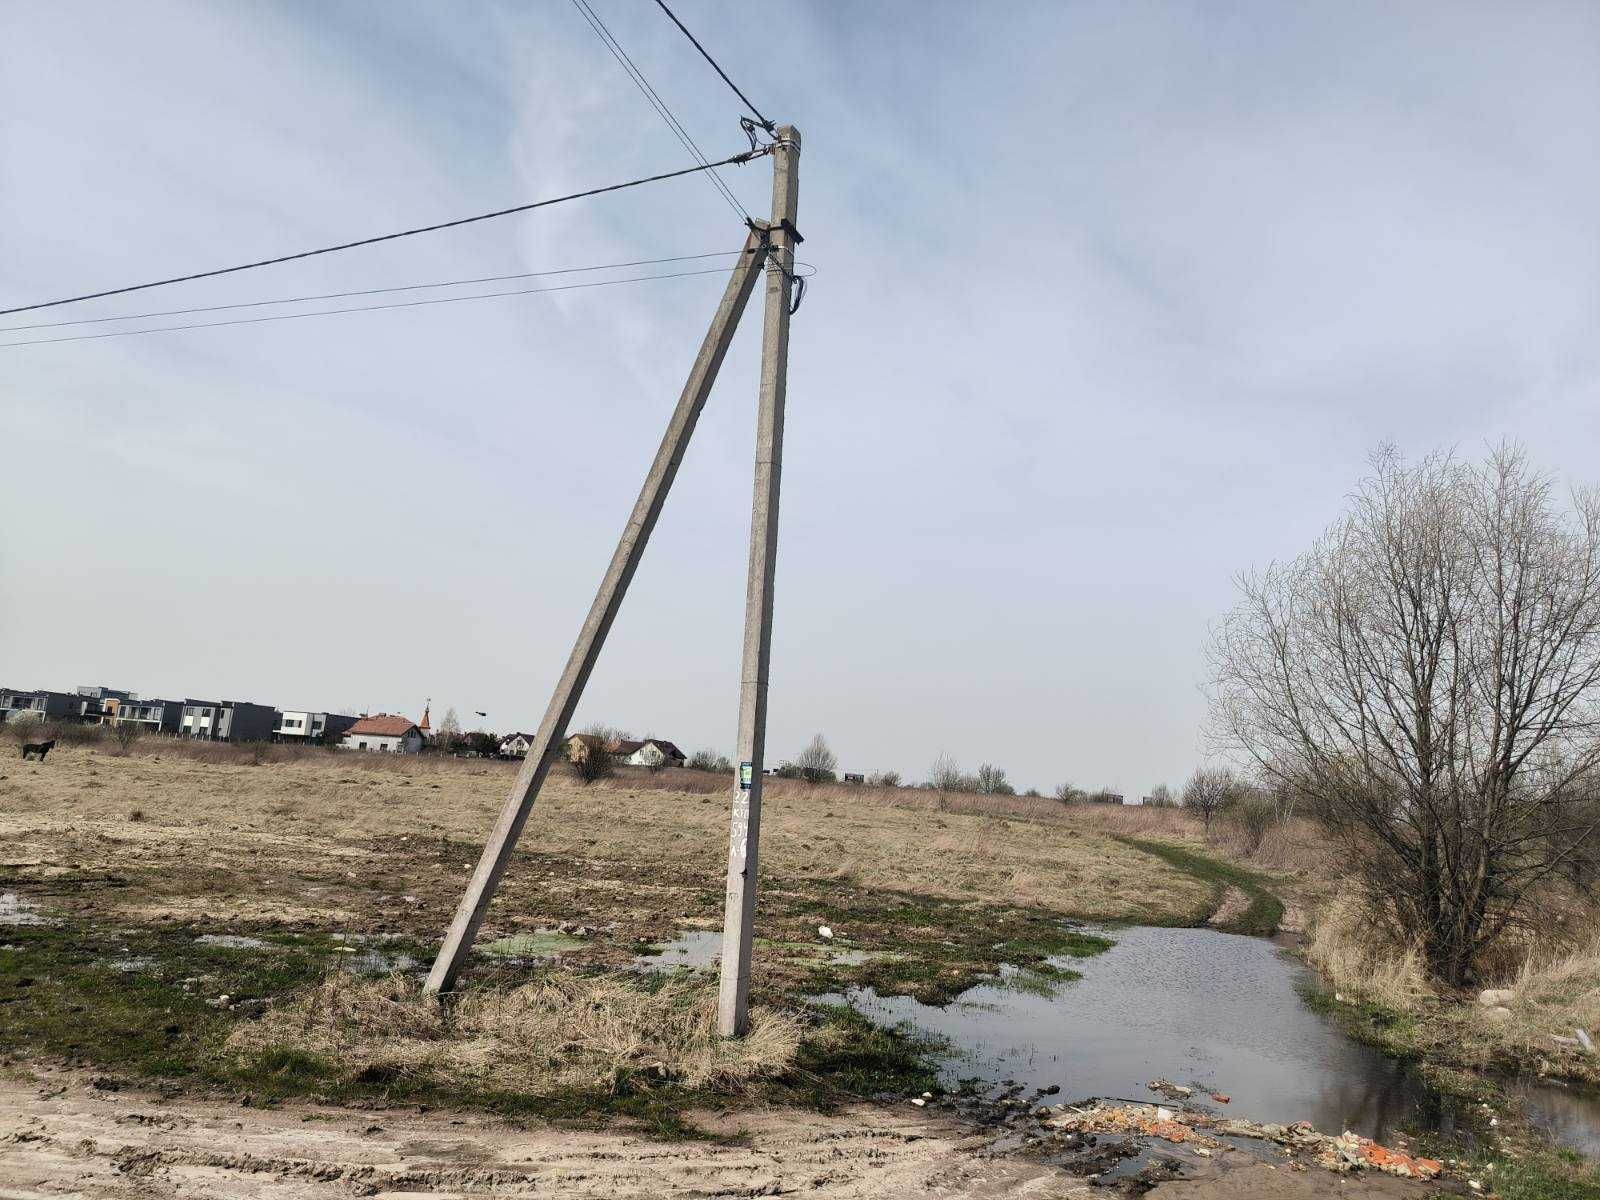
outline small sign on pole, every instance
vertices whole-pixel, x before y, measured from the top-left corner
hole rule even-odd
[[[748,791],[752,788],[753,774],[753,763],[749,761],[741,762],[740,770],[739,785],[741,790]]]

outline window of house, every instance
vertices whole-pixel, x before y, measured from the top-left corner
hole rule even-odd
[[[366,741],[360,741],[358,744],[358,748],[364,750],[368,749],[368,745]]]

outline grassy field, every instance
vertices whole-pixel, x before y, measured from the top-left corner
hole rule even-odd
[[[458,1002],[443,1011],[385,972],[430,958],[513,776],[513,764],[144,742],[123,755],[113,743],[59,747],[45,764],[6,761],[0,773],[0,888],[21,900],[0,937],[0,1046],[5,1052],[273,1096],[309,1093],[341,1098],[378,1094],[570,1116],[618,1111],[670,1128],[684,1106],[738,1093],[824,1104],[838,1094],[924,1087],[929,1075],[917,1048],[838,1011],[822,1015],[803,998],[857,983],[941,1002],[1005,963],[1042,966],[1048,956],[1092,954],[1107,944],[1075,929],[1074,920],[1200,923],[1223,901],[1223,886],[1182,813],[1064,810],[1053,803],[773,782],[766,795],[753,997],[757,1037],[730,1047],[712,1033],[713,979],[636,971],[638,960],[682,933],[720,929],[727,830],[725,781],[688,771],[624,777],[585,787],[562,775],[548,784],[487,920]]]

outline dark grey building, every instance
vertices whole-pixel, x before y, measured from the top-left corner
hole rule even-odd
[[[128,698],[114,698],[104,702],[115,707],[106,708],[105,724],[142,726],[146,732],[176,735],[179,731],[184,706],[182,702],[167,700]]]
[[[277,710],[273,707],[238,701],[212,701],[189,698],[184,701],[178,733],[192,739],[237,742],[270,741],[277,726]]]
[[[82,719],[85,699],[77,695],[46,690],[0,690],[0,720],[76,721]]]

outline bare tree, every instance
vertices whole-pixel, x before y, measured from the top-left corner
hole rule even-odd
[[[1184,786],[1182,800],[1183,806],[1200,815],[1208,832],[1214,815],[1242,792],[1242,782],[1234,771],[1226,767],[1203,767],[1197,769]]]
[[[435,745],[440,751],[449,753],[462,736],[461,725],[455,709],[450,706],[441,720],[433,739]]]
[[[966,779],[959,765],[953,757],[942,752],[935,760],[930,769],[928,784],[933,789],[941,792],[958,791],[963,790]]]
[[[989,763],[984,763],[979,767],[975,780],[976,785],[975,790],[981,794],[990,795],[1015,795],[1015,789],[1008,781],[1004,769]]]
[[[1068,782],[1064,782],[1056,786],[1053,797],[1064,804],[1075,804],[1087,802],[1087,793],[1082,789]]]
[[[1143,801],[1144,806],[1148,807],[1169,808],[1176,807],[1178,803],[1178,796],[1169,785],[1163,783],[1155,786]]]
[[[615,773],[614,757],[605,744],[594,743],[589,745],[569,761],[571,770],[578,780],[586,785],[611,776]]]
[[[886,771],[874,772],[868,776],[866,781],[868,786],[883,788],[897,788],[901,786],[901,776],[898,771]]]
[[[1569,507],[1557,504],[1551,480],[1533,471],[1520,450],[1502,446],[1476,467],[1439,453],[1410,466],[1388,447],[1374,455],[1374,474],[1358,487],[1344,516],[1302,557],[1241,578],[1242,601],[1216,632],[1211,653],[1214,733],[1256,760],[1265,779],[1350,840],[1353,862],[1405,931],[1418,939],[1431,974],[1447,984],[1464,985],[1481,953],[1526,913],[1532,890],[1576,861],[1595,840],[1600,769],[1600,495],[1578,491]]]
[[[834,780],[837,758],[828,746],[822,734],[818,733],[798,756],[793,765],[798,769],[800,776],[810,783],[815,783]]]

